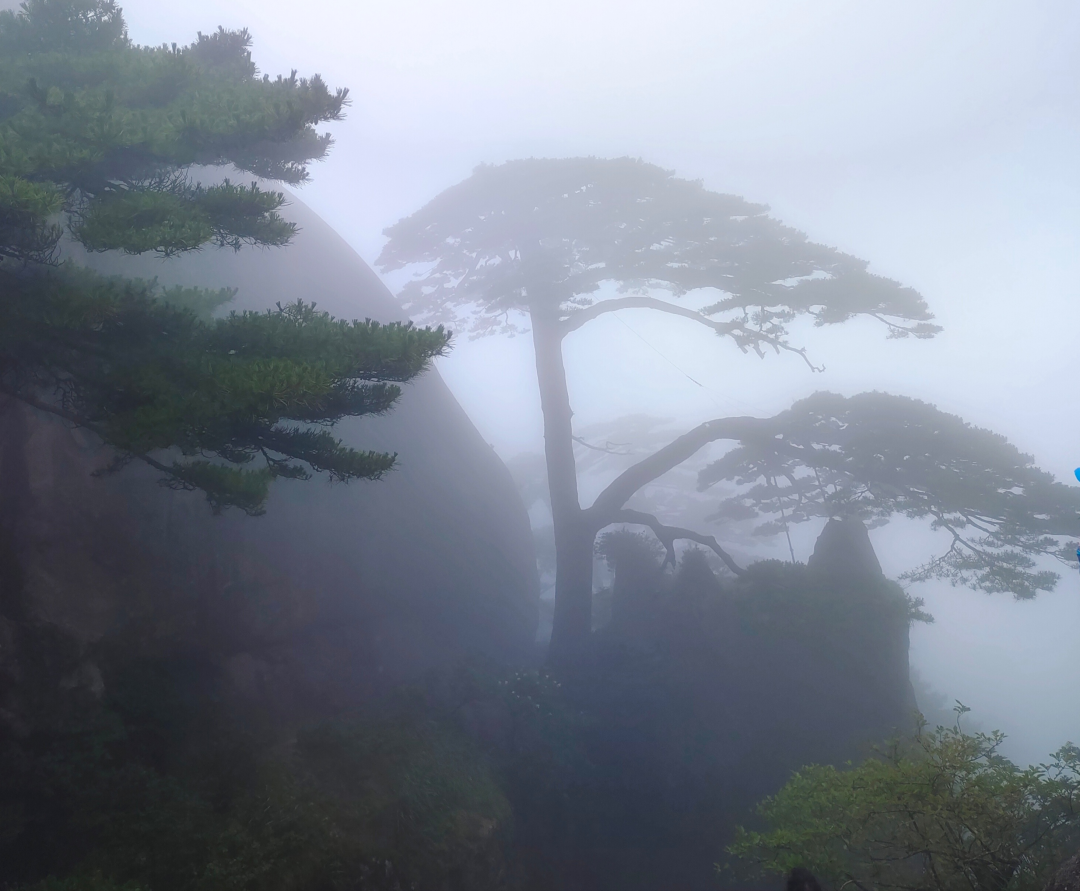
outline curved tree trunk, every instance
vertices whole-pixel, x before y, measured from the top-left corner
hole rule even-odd
[[[556,663],[571,660],[586,644],[591,628],[592,574],[593,565],[592,550],[595,530],[580,506],[573,443],[572,418],[562,353],[562,334],[556,308],[537,304],[530,309],[539,389],[544,420],[545,451],[556,547],[556,572],[555,605],[549,660]]]
[[[592,626],[593,545],[598,531],[611,523],[627,522],[648,525],[667,548],[670,560],[674,560],[674,539],[686,538],[712,548],[736,574],[743,571],[712,536],[705,536],[686,529],[666,526],[650,515],[624,509],[624,505],[639,489],[685,460],[708,443],[721,439],[739,440],[768,432],[773,420],[744,417],[720,419],[704,423],[620,474],[600,495],[587,511],[580,506],[572,424],[572,415],[563,360],[562,341],[567,332],[574,329],[560,322],[556,301],[539,297],[530,308],[537,373],[544,422],[545,452],[556,549],[555,609],[548,661],[556,664],[571,661],[586,647]]]

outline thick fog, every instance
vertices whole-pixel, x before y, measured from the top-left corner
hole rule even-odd
[[[772,208],[772,214],[818,241],[866,259],[872,269],[922,292],[945,331],[933,340],[890,340],[869,320],[793,333],[825,371],[814,375],[795,356],[748,357],[695,326],[634,311],[611,316],[568,340],[568,372],[578,428],[634,413],[671,419],[675,432],[715,416],[771,414],[819,388],[849,394],[875,389],[917,397],[1006,436],[1064,482],[1080,462],[1080,408],[1076,400],[1077,311],[1080,282],[1080,6],[1071,2],[749,2],[395,2],[192,0],[166,7],[157,0],[124,2],[132,36],[143,44],[170,41],[219,26],[251,28],[259,68],[273,74],[295,68],[352,90],[348,119],[332,128],[338,144],[301,195],[372,264],[384,241],[382,230],[469,174],[476,164],[524,157],[635,156]],[[913,629],[912,663],[933,688],[972,707],[978,725],[1006,730],[1014,758],[1036,761],[1068,739],[1080,741],[1076,686],[1080,673],[1080,575],[1073,568],[1054,591],[1026,604],[935,583],[916,586],[938,621]],[[541,423],[529,338],[462,339],[438,367],[480,430],[504,460],[541,449]],[[897,522],[871,533],[885,571],[895,577],[942,544],[921,527]],[[806,560],[818,528],[797,530],[794,556]]]

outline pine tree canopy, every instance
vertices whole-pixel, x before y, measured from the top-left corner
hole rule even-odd
[[[866,315],[883,324],[891,336],[929,338],[939,331],[922,297],[913,289],[869,272],[865,262],[818,243],[767,215],[767,207],[705,189],[702,183],[676,178],[673,173],[635,159],[524,159],[475,169],[474,174],[385,231],[389,239],[376,263],[386,271],[417,265],[418,272],[399,294],[413,316],[469,328],[476,335],[515,331],[524,316],[531,329],[544,424],[545,452],[556,548],[556,591],[549,659],[574,661],[591,635],[594,536],[608,524],[630,522],[649,526],[670,547],[675,538],[690,538],[710,547],[733,568],[737,565],[716,540],[682,528],[665,528],[655,517],[625,508],[633,494],[698,450],[708,439],[686,453],[666,448],[622,474],[590,507],[582,509],[574,447],[576,441],[563,353],[564,338],[596,318],[625,309],[643,309],[692,321],[733,342],[742,352],[790,351],[816,370],[803,347],[788,342],[789,325],[801,316],[823,326]]]
[[[393,466],[393,456],[348,448],[327,429],[342,417],[386,411],[400,394],[399,384],[421,373],[450,343],[447,331],[337,320],[301,301],[264,313],[212,315],[233,296],[229,290],[163,289],[155,283],[100,276],[63,259],[65,237],[89,250],[172,256],[204,247],[287,246],[297,229],[279,214],[286,196],[253,183],[202,185],[190,173],[195,165],[226,165],[265,178],[298,184],[308,179],[308,164],[325,156],[332,140],[315,125],[342,118],[348,91],[329,89],[320,77],[261,77],[251,59],[249,32],[221,30],[185,46],[141,47],[129,40],[119,6],[109,0],[26,0],[19,13],[0,12],[0,391],[93,431],[117,450],[117,467],[136,457],[158,468],[169,486],[203,490],[216,511],[232,505],[259,514],[273,477],[303,478],[322,470],[337,479],[377,478]]]
[[[413,314],[440,322],[462,323],[458,310],[477,310],[469,321],[477,334],[512,330],[512,314],[548,304],[556,308],[568,332],[604,312],[625,308],[650,308],[693,318],[747,350],[786,349],[786,324],[805,314],[821,325],[841,322],[861,314],[883,321],[892,336],[930,337],[939,330],[917,291],[868,272],[866,262],[809,241],[806,236],[766,215],[769,208],[705,189],[702,184],[677,178],[669,171],[632,159],[525,159],[476,169],[470,178],[442,193],[420,210],[386,230],[389,241],[377,263],[387,271],[420,262],[431,266],[400,294]],[[677,298],[697,289],[712,289],[717,300],[699,311],[650,297],[657,289]],[[604,282],[615,283],[625,298],[594,299]]]
[[[765,518],[756,530],[764,535],[782,531],[783,524],[821,517],[857,515],[873,523],[898,515],[927,520],[952,537],[946,553],[905,576],[912,581],[941,578],[989,592],[1009,592],[1023,600],[1056,586],[1058,574],[1038,567],[1037,558],[1049,554],[1074,567],[1075,538],[1080,534],[1080,490],[1057,482],[1002,436],[973,426],[922,401],[874,392],[848,398],[821,391],[741,435],[737,447],[702,470],[698,481],[702,489],[726,479],[743,487],[741,493],[722,502],[717,516],[734,519]]]

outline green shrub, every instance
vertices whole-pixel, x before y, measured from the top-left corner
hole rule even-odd
[[[911,745],[894,744],[877,756],[846,770],[814,765],[798,771],[781,791],[761,804],[758,810],[768,828],[760,833],[740,829],[729,852],[772,873],[783,873],[802,865],[835,887],[897,891],[971,889],[975,891],[1026,891],[1043,887],[1051,871],[1080,839],[1080,749],[1069,744],[1054,754],[1050,763],[1022,769],[998,754],[1003,734],[964,733],[958,722],[954,728],[921,729]]]

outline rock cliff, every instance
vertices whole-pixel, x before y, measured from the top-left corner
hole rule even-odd
[[[1078,854],[1061,865],[1059,869],[1045,891],[1080,891],[1080,854]]]
[[[601,546],[616,569],[610,622],[596,633],[590,661],[564,683],[577,708],[590,717],[586,747],[597,775],[606,778],[578,807],[592,822],[579,828],[572,850],[553,842],[548,858],[559,875],[548,884],[597,888],[716,887],[715,861],[734,825],[746,823],[756,802],[776,792],[796,769],[811,763],[840,765],[869,756],[874,745],[912,729],[915,703],[909,678],[908,647],[912,605],[899,586],[885,578],[861,520],[828,521],[807,565],[768,560],[750,565],[740,578],[724,580],[715,575],[703,551],[687,551],[673,574],[661,570],[662,550],[645,536],[628,533],[612,535]]]
[[[161,489],[151,469],[134,465],[116,474],[94,476],[110,457],[90,436],[12,402],[0,406],[0,706],[9,724],[23,720],[30,644],[47,627],[67,640],[63,683],[100,690],[100,650],[119,640],[131,651],[193,651],[218,667],[237,696],[259,701],[287,721],[339,710],[470,651],[511,662],[530,658],[537,620],[538,586],[529,521],[505,466],[472,425],[435,370],[407,387],[399,403],[387,416],[349,420],[336,428],[350,444],[399,453],[399,467],[381,482],[332,486],[323,480],[276,483],[265,517],[213,516],[200,495]],[[286,213],[302,227],[294,245],[277,251],[213,251],[165,262],[141,258],[94,262],[100,269],[176,283],[238,287],[235,309],[258,309],[301,297],[339,316],[394,320],[402,313],[380,280],[332,229],[296,200]]]

